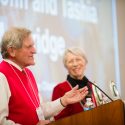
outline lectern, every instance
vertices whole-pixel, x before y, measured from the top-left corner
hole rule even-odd
[[[49,124],[50,125],[125,125],[125,121],[124,102],[123,104],[122,100],[117,100],[112,102],[99,106],[98,107],[91,110],[79,113],[63,119],[58,120]]]

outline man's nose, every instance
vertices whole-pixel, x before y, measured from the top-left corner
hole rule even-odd
[[[36,48],[34,47],[32,47],[32,53],[36,54]]]

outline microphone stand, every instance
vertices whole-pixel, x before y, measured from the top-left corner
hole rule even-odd
[[[113,99],[106,94],[102,89],[95,84],[91,82],[90,83],[100,90],[104,95],[110,99],[110,101],[113,101]]]

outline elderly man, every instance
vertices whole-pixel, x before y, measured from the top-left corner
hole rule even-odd
[[[20,125],[18,124],[25,125],[44,125],[49,123],[49,121],[45,119],[50,117],[64,109],[69,104],[75,103],[80,101],[81,100],[86,96],[88,92],[87,87],[85,87],[82,89],[78,90],[78,86],[74,87],[71,91],[68,92],[63,96],[56,100],[55,101],[44,104],[38,90],[35,79],[32,73],[27,67],[28,66],[33,65],[35,64],[34,59],[34,55],[36,51],[34,47],[34,42],[31,33],[31,31],[25,28],[22,28],[14,27],[5,32],[3,36],[1,44],[1,52],[3,59],[3,60],[0,64],[0,92],[1,90],[0,97],[0,125]]]

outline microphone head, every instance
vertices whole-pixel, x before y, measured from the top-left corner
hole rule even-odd
[[[120,95],[117,88],[115,83],[112,81],[110,81],[110,90],[112,95],[114,99],[115,100],[120,99]]]

